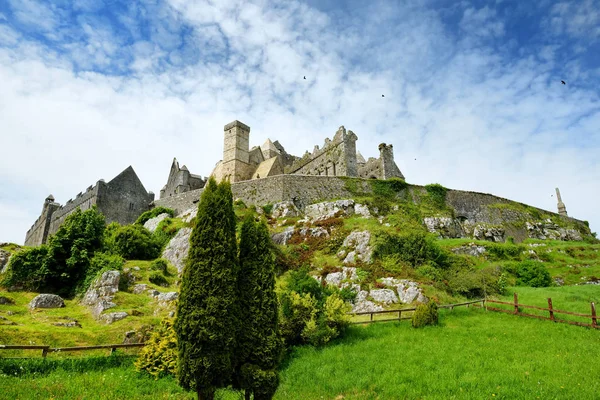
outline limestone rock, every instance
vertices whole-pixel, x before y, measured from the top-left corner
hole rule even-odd
[[[293,235],[294,233],[294,227],[290,227],[288,228],[282,232],[276,233],[272,235],[271,234],[272,241],[276,244],[282,245],[286,245],[287,243]]]
[[[376,301],[387,305],[398,302],[398,299],[393,291],[389,289],[372,289],[369,293],[372,298]]]
[[[277,218],[296,217],[302,215],[298,209],[293,202],[289,201],[285,201],[283,202],[277,203],[273,205],[272,212],[271,214],[273,218]]]
[[[119,271],[106,271],[96,280],[90,285],[81,302],[83,305],[94,306],[99,300],[104,299],[110,301],[118,290],[119,282],[121,276]]]
[[[167,292],[165,293],[160,293],[160,294],[156,296],[157,301],[162,302],[170,302],[176,300],[178,297],[178,293],[176,292]]]
[[[451,249],[452,252],[456,254],[463,254],[473,256],[480,256],[486,253],[487,249],[483,246],[479,246],[474,243],[470,243],[460,247],[454,248]]]
[[[107,324],[111,324],[115,322],[116,321],[121,320],[127,317],[129,313],[125,312],[115,312],[111,313],[105,314],[99,318]]]
[[[574,229],[566,229],[558,226],[549,219],[542,222],[526,222],[526,227],[530,238],[546,240],[545,239],[568,241],[582,241],[581,233]]]
[[[41,294],[32,299],[29,304],[29,308],[33,309],[38,308],[58,308],[65,307],[64,300],[60,296],[52,294]]]
[[[197,206],[193,208],[187,209],[187,210],[177,216],[177,217],[182,219],[182,220],[187,223],[191,222],[196,216],[197,214]]]
[[[7,268],[8,264],[11,254],[8,252],[2,249],[0,249],[0,273],[5,273]]]
[[[144,225],[144,228],[148,229],[150,232],[154,232],[157,228],[160,223],[160,222],[169,217],[169,214],[165,213],[162,213],[157,216],[146,221]]]
[[[334,273],[330,273],[325,277],[325,281],[326,281],[328,285],[330,285],[338,287],[340,286],[344,278],[344,273],[342,272],[332,272]]]
[[[457,238],[464,237],[464,233],[462,228],[458,220],[448,217],[427,217],[423,219],[423,220],[429,232],[435,233],[441,238]]]
[[[308,236],[313,237],[330,237],[329,233],[325,228],[321,227],[316,227],[314,228],[301,228],[299,232],[301,236],[306,237]]]
[[[418,283],[409,280],[403,279],[398,279],[389,277],[381,280],[384,285],[396,288],[400,302],[407,304],[417,301],[423,303],[429,302],[428,301],[427,297],[423,295],[421,288],[418,285]]]
[[[149,291],[148,289],[148,293],[151,297],[155,297],[159,295],[160,293],[160,292],[154,289],[150,289]]]
[[[144,292],[148,289],[148,285],[146,284],[137,284],[133,287],[132,292],[135,294],[140,294]]]
[[[354,263],[358,260],[368,263],[372,261],[372,249],[369,243],[371,236],[370,232],[365,230],[366,231],[354,231],[349,234],[342,244],[342,248],[337,255],[341,258],[345,256],[343,263],[348,264]],[[344,252],[348,251],[348,253]]]
[[[354,215],[355,211],[354,207],[356,203],[352,200],[338,200],[333,202],[324,202],[308,205],[305,209],[305,214],[308,220],[317,221],[337,217]]]
[[[355,214],[359,215],[365,218],[371,218],[372,216],[367,206],[362,204],[356,203],[354,208]]]
[[[8,305],[15,304],[14,300],[4,296],[0,296],[0,305]]]
[[[77,321],[73,321],[69,322],[63,322],[53,323],[52,325],[56,326],[71,327],[75,327],[82,328],[81,324]]]
[[[369,294],[369,292],[362,290],[364,291],[359,291],[353,303],[352,313],[367,312],[382,311],[385,309],[380,305],[376,304],[373,302],[366,299]]]
[[[474,239],[491,241],[496,242],[504,242],[504,229],[500,227],[492,227],[479,224],[475,226],[473,233],[473,237]]]
[[[182,228],[177,233],[169,242],[161,256],[175,266],[180,274],[182,273],[185,265],[184,261],[188,254],[189,248],[189,240],[192,230],[191,228]]]

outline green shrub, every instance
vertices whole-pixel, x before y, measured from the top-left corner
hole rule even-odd
[[[161,321],[159,328],[153,332],[140,353],[138,359],[135,363],[135,366],[138,371],[144,371],[153,376],[157,379],[169,375],[175,375],[177,368],[178,353],[177,350],[177,340],[172,319],[166,318]]]
[[[443,280],[443,272],[438,268],[429,264],[422,264],[416,271],[418,274],[433,281],[437,281],[438,282]]]
[[[48,264],[48,247],[45,245],[24,249],[11,256],[7,268],[7,273],[2,282],[2,286],[8,287],[13,286],[21,286],[24,290],[31,291],[37,291],[45,285],[46,279],[50,272]]]
[[[185,226],[185,223],[179,220],[171,218],[166,218],[160,222],[157,227],[153,234],[153,237],[155,241],[162,251],[168,243],[177,233],[181,228]]]
[[[150,232],[142,226],[138,225],[126,225],[113,230],[111,236],[107,241],[107,245],[112,253],[117,254],[128,260],[150,260],[155,258],[159,255],[161,248]]]
[[[439,184],[435,183],[436,184],[430,184],[425,186],[427,193],[433,204],[439,208],[445,208],[446,199],[447,191],[448,189]]]
[[[153,260],[150,265],[150,270],[157,271],[161,272],[164,275],[168,274],[167,273],[168,262],[164,259],[160,258],[160,259]]]
[[[165,213],[169,214],[170,217],[174,217],[174,210],[164,207],[160,206],[162,207],[157,207],[145,212],[141,214],[135,222],[135,224],[143,226],[149,219],[154,218],[161,214]]]
[[[399,178],[389,178],[391,179],[383,180],[378,179],[374,180],[368,180],[372,188],[374,197],[380,197],[388,200],[392,200],[396,198],[399,192],[406,188],[408,186],[404,180]]]
[[[517,285],[521,286],[542,287],[546,287],[551,286],[552,282],[551,276],[543,263],[530,260],[519,262],[517,273]]]
[[[150,273],[148,280],[152,283],[159,286],[163,286],[165,287],[169,286],[169,283],[163,274],[159,272],[155,271],[154,271]]]
[[[514,237],[510,236],[509,235],[506,239],[506,243],[513,244],[515,244],[515,240]]]
[[[346,286],[339,291],[339,296],[346,302],[350,302],[354,301],[358,293],[349,286]]]
[[[424,232],[409,232],[398,235],[386,233],[379,233],[375,241],[374,256],[381,259],[385,256],[390,255],[395,255],[399,261],[403,261],[408,263],[414,267],[427,263],[442,268],[446,268],[449,264],[449,254],[437,244],[435,236]]]
[[[428,325],[437,325],[438,321],[438,308],[436,302],[431,301],[426,304],[419,304],[413,314],[412,321],[412,327],[419,328]]]
[[[460,269],[454,268],[446,274],[446,279],[448,287],[453,294],[464,296],[470,298],[480,298],[485,297],[491,294],[498,294],[503,292],[506,285],[506,276],[502,274],[501,269],[490,267],[479,270],[473,267]]]
[[[264,211],[265,215],[270,216],[273,208],[273,204],[269,204],[262,206],[262,210]]]
[[[525,247],[521,245],[517,245],[509,243],[491,243],[485,245],[486,249],[488,253],[488,258],[493,261],[496,260],[520,260]]]

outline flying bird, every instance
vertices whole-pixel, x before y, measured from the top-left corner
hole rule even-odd
[[[566,85],[566,82],[563,80],[561,80],[561,83],[564,85]]]
[[[306,77],[304,75],[304,80],[306,80]]]
[[[383,97],[384,97],[383,93],[382,96]]]

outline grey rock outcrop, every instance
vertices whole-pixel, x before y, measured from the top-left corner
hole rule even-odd
[[[567,229],[560,227],[552,222],[549,218],[545,222],[526,222],[526,229],[530,238],[545,240],[545,239],[568,241],[578,241],[582,240],[580,232],[574,229]]]
[[[504,236],[505,232],[503,228],[494,226],[488,226],[480,224],[477,224],[474,229],[473,234],[474,239],[491,241],[496,242],[504,242]]]
[[[113,313],[109,313],[101,315],[100,320],[101,320],[107,324],[111,324],[119,320],[121,320],[127,317],[129,313],[125,312],[111,312]]]
[[[157,228],[160,223],[160,222],[169,217],[169,214],[165,213],[162,213],[155,217],[148,220],[144,223],[144,228],[148,229],[150,232],[154,232]]]
[[[370,231],[352,231],[344,241],[341,248],[337,254],[338,258],[343,259],[343,264],[351,264],[359,260],[366,263],[372,262],[372,248],[369,244],[371,237]]]
[[[381,306],[367,299],[369,292],[365,290],[358,292],[358,293],[353,303],[352,310],[353,313],[382,311],[385,309]]]
[[[146,284],[135,284],[137,285],[133,286],[132,291],[135,294],[140,294],[144,292],[148,289],[148,285]]]
[[[286,245],[287,243],[293,235],[294,233],[294,229],[293,227],[289,227],[282,232],[276,233],[272,235],[271,234],[272,241],[276,244],[282,245]]]
[[[182,273],[185,265],[185,258],[187,257],[189,250],[189,240],[192,230],[191,228],[182,228],[177,233],[169,242],[161,256],[175,266],[180,274]]]
[[[171,302],[177,299],[178,297],[178,293],[176,292],[166,292],[165,293],[161,293],[155,297],[158,302],[168,303],[166,302]]]
[[[286,245],[295,233],[303,238],[312,237],[329,237],[330,235],[326,228],[320,227],[295,229],[292,227],[290,227],[281,232],[270,235],[272,240],[275,244]]]
[[[187,209],[187,210],[177,216],[177,217],[182,219],[184,222],[188,223],[192,221],[197,215],[197,206],[193,208]]]
[[[429,232],[435,233],[441,238],[457,238],[464,237],[464,232],[458,220],[448,217],[427,217],[422,219],[427,228]]]
[[[456,254],[463,254],[473,256],[480,256],[486,253],[487,249],[483,246],[480,246],[474,243],[470,243],[460,247],[454,248],[451,249],[452,252]]]
[[[326,228],[320,227],[316,227],[314,228],[303,228],[299,230],[299,234],[303,237],[330,237],[329,233]]]
[[[15,304],[14,300],[6,297],[4,296],[0,296],[0,305],[8,305]]]
[[[58,308],[65,307],[64,300],[60,296],[52,294],[40,294],[32,299],[29,304],[29,308],[33,309],[42,308]]]
[[[330,273],[325,277],[325,280],[328,285],[332,285],[341,288],[348,286],[348,284],[357,280],[358,276],[356,272],[356,268],[347,267],[343,267],[342,270],[343,271]],[[359,289],[360,291],[360,286],[357,285]],[[343,284],[346,283],[346,285]]]
[[[271,214],[273,218],[279,218],[296,217],[302,215],[298,209],[293,202],[289,201],[285,201],[278,203],[274,204],[272,210]]]
[[[5,273],[10,259],[11,254],[8,252],[2,249],[0,249],[0,273]]]
[[[112,302],[114,295],[118,290],[119,282],[121,275],[119,271],[106,271],[96,280],[92,283],[86,292],[81,302],[81,304],[91,307],[93,318],[99,318],[100,314],[107,309],[114,307],[116,304]]]
[[[423,303],[429,302],[428,301],[427,297],[423,294],[421,289],[417,283],[409,280],[403,279],[398,279],[389,277],[381,280],[384,285],[396,288],[400,302],[407,304],[411,303],[415,301]]]
[[[372,289],[369,293],[372,298],[376,301],[388,305],[394,303],[398,303],[398,299],[393,290],[387,289]]]

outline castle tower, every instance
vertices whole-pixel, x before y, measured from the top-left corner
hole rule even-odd
[[[554,189],[556,190],[558,205],[557,203],[558,210],[558,214],[562,216],[568,216],[565,205],[562,201],[560,193],[559,188]]]
[[[249,162],[249,139],[250,127],[236,120],[224,126],[224,148],[222,164],[222,178],[225,179],[229,178],[230,182],[237,182],[250,179],[253,172]]]
[[[393,149],[393,144],[386,145],[384,142],[379,145],[381,168],[381,179],[388,179],[394,177],[405,179],[403,175],[397,166],[394,160]]]

